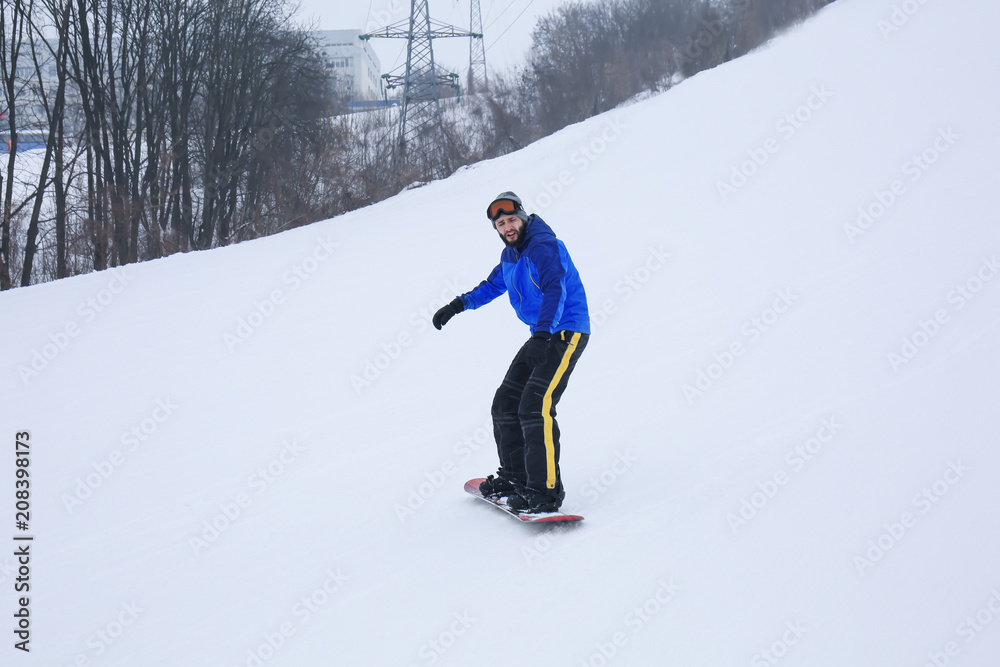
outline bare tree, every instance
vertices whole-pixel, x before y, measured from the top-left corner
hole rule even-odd
[[[0,54],[3,124],[11,145],[0,179],[0,289],[184,251],[234,243],[335,215],[386,198],[411,184],[445,176],[464,164],[513,151],[563,126],[611,108],[642,91],[667,88],[677,73],[688,75],[750,51],[783,27],[803,18],[831,0],[616,0],[567,3],[537,23],[532,60],[527,67],[493,75],[490,96],[468,99],[460,109],[451,102],[436,143],[416,157],[393,155],[397,116],[392,108],[353,116],[333,116],[344,108],[333,92],[331,77],[306,29],[292,24],[293,9],[286,0],[6,0],[0,20],[4,41]],[[16,168],[19,131],[39,123],[46,129],[44,152],[32,148],[32,170]],[[23,118],[24,107],[41,109],[39,122]]]
[[[29,8],[23,0],[13,0],[8,5],[6,2],[0,15],[0,31],[3,37],[3,43],[0,47],[0,77],[2,77],[4,114],[6,121],[6,139],[8,156],[4,183],[0,229],[0,290],[10,289],[12,285],[11,269],[12,263],[12,239],[11,228],[14,209],[14,183],[18,127],[18,105],[22,95],[19,70],[30,21]]]
[[[66,79],[64,75],[66,55],[68,50],[68,34],[60,29],[54,50],[38,29],[42,21],[28,20],[28,50],[36,88],[34,97],[43,111],[46,131],[46,143],[34,195],[34,201],[27,230],[24,248],[24,256],[21,274],[21,286],[31,285],[40,221],[44,203],[50,180],[49,172],[57,144],[61,139],[59,128],[65,104]],[[54,9],[53,16],[64,25],[68,19],[68,4],[63,8],[54,5],[48,9]],[[54,69],[57,73],[57,82],[54,91],[48,90],[45,69]]]

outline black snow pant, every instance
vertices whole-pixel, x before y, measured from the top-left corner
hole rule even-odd
[[[527,486],[531,489],[555,497],[561,502],[565,495],[559,471],[559,429],[556,419],[556,406],[566,388],[570,376],[589,339],[589,334],[569,331],[554,332],[549,344],[549,353],[544,364],[533,368],[524,359],[524,346],[519,350],[495,396],[492,408],[494,434],[499,454],[501,474]]]

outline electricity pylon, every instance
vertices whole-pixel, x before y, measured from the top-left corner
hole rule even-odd
[[[479,0],[470,0],[470,29],[471,33],[470,46],[470,64],[467,89],[469,94],[486,92],[487,86],[487,80],[484,41],[480,5]]]
[[[442,85],[458,89],[458,76],[450,73],[438,74],[434,61],[432,40],[447,37],[474,37],[472,33],[431,19],[427,0],[411,0],[411,11],[409,19],[398,22],[359,37],[363,40],[374,38],[402,38],[408,40],[406,70],[403,76],[387,74],[382,76],[388,88],[403,86],[403,93],[397,142],[397,155],[412,149],[424,150],[441,123],[440,102]]]

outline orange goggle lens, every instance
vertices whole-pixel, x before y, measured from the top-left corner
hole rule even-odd
[[[507,199],[502,199],[494,202],[489,206],[487,211],[488,217],[491,221],[495,221],[500,215],[511,215],[516,213],[521,207],[514,201]]]

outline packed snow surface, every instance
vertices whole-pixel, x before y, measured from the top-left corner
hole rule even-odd
[[[166,667],[518,665],[992,667],[1000,655],[1000,455],[997,448],[1000,353],[1000,229],[998,225],[1000,4],[979,0],[839,0],[767,47],[654,96],[575,125],[526,148],[358,211],[265,239],[2,293],[4,371],[0,497],[6,498],[0,578],[4,665]],[[428,319],[437,307],[486,278],[503,248],[483,215],[487,202],[507,188],[515,191],[565,240],[587,288],[594,334],[559,407],[566,505],[587,519],[569,527],[525,526],[463,493],[463,482],[496,469],[488,407],[512,355],[528,334],[503,299],[433,330]],[[18,434],[22,433],[31,509],[24,531],[15,524]],[[18,625],[28,625],[30,654],[16,649]]]

